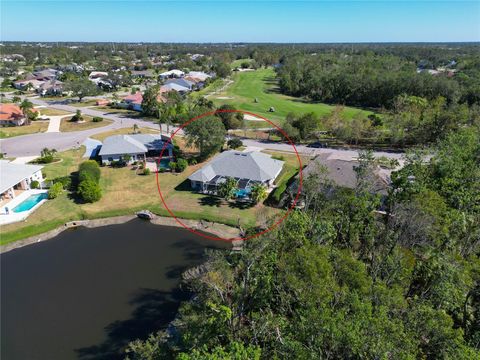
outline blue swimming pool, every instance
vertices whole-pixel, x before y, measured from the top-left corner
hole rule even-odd
[[[238,198],[242,198],[247,197],[250,193],[251,192],[249,188],[245,188],[247,189],[238,189],[235,193],[236,197]]]
[[[160,161],[158,168],[168,169],[169,167],[170,159],[164,158],[163,157]]]
[[[36,205],[43,200],[48,198],[48,194],[46,193],[42,193],[38,194],[35,194],[30,196],[14,208],[13,207],[13,212],[17,213],[27,211],[31,209]]]

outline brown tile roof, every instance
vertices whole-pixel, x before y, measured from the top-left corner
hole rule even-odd
[[[0,104],[0,121],[8,121],[13,120],[20,119],[24,117],[23,113],[19,107],[20,106],[18,106],[14,104]]]

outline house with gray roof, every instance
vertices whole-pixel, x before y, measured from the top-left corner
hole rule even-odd
[[[182,86],[190,90],[192,90],[195,85],[195,83],[184,78],[176,78],[174,79],[170,79],[165,82],[165,85],[171,84],[175,84],[181,86]]]
[[[125,161],[125,155],[130,156],[129,163],[140,160],[141,161],[146,160],[147,157],[158,157],[167,142],[163,157],[172,157],[173,153],[173,147],[167,136],[163,136],[151,134],[132,134],[130,135],[116,135],[108,137],[104,140],[98,155],[100,156],[103,164],[108,165],[115,161]]]
[[[248,194],[252,186],[256,184],[263,184],[269,188],[273,187],[275,180],[281,172],[284,162],[279,160],[273,159],[270,155],[256,151],[242,152],[232,150],[223,152],[210,161],[210,162],[194,173],[188,178],[191,182],[192,189],[205,193],[210,193],[215,194],[217,187],[228,179],[226,178],[232,178],[236,180],[238,190],[244,194]]]

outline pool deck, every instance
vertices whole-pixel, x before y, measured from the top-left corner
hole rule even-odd
[[[46,201],[46,199],[43,199],[32,208],[30,210],[17,213],[13,212],[13,209],[32,195],[46,193],[49,191],[45,190],[36,189],[34,190],[28,190],[24,191],[13,199],[2,205],[0,212],[0,225],[4,225],[25,220],[26,218]],[[6,214],[6,206],[9,210],[9,214]]]

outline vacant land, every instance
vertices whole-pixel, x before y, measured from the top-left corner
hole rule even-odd
[[[106,126],[112,123],[112,120],[104,119],[99,122],[93,122],[93,118],[89,116],[83,115],[82,116],[84,120],[83,122],[77,122],[71,121],[71,115],[61,119],[60,130],[62,132],[67,132],[84,130],[101,127]]]
[[[4,127],[0,128],[0,138],[6,138],[30,134],[42,132],[46,131],[48,127],[48,121],[43,121],[37,120],[39,121],[32,121],[30,125],[16,126],[8,127]]]
[[[49,108],[38,108],[38,112],[39,111],[41,115],[50,116],[57,116],[66,115],[70,114],[70,113],[66,111]]]
[[[247,72],[239,72],[233,75],[234,82],[223,91],[210,98],[218,105],[227,103],[232,105],[239,109],[249,111],[278,122],[281,124],[288,113],[302,114],[312,112],[319,116],[324,116],[330,114],[334,108],[333,106],[321,103],[315,103],[299,98],[283,95],[278,92],[277,83],[274,70],[270,68]],[[344,112],[345,116],[350,118],[359,113],[371,114],[371,112],[360,109],[349,107],[345,107]],[[270,107],[274,108],[275,112],[269,112]],[[256,98],[258,102],[254,102]]]

